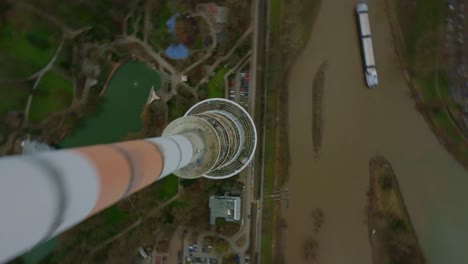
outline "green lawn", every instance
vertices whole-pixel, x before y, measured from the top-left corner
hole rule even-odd
[[[413,59],[421,42],[425,42],[424,46],[430,46],[434,47],[438,43],[429,41],[423,41],[424,38],[436,31],[439,26],[443,21],[445,12],[446,12],[445,1],[439,0],[424,0],[408,1],[411,2],[415,2],[414,6],[403,0],[399,0],[400,9],[399,7],[398,12],[400,22],[405,40],[406,49],[408,52],[409,59]]]
[[[281,15],[281,1],[283,0],[271,0],[270,3],[270,25],[271,33],[273,38],[278,37],[280,23]],[[314,0],[309,0],[312,1]]]
[[[167,200],[171,198],[178,193],[178,177],[172,174],[170,174],[161,180],[156,183],[161,186],[161,188],[159,192],[159,198],[163,200]]]
[[[227,68],[221,68],[208,82],[208,87],[207,94],[209,98],[224,98],[225,96],[224,77],[228,70]]]
[[[52,71],[49,71],[43,76],[36,89],[32,102],[30,112],[30,121],[33,123],[39,123],[45,119],[51,113],[65,109],[71,104],[73,96],[73,86],[71,81]]]
[[[438,74],[438,85],[440,93],[440,97],[450,108],[454,108],[455,109],[460,107],[451,99],[449,92],[449,86],[446,74],[442,71],[441,70]]]
[[[441,112],[433,113],[431,115],[432,120],[433,119],[435,125],[440,128],[442,129],[443,133],[445,133],[446,137],[454,142],[454,143],[459,144],[463,143],[463,139],[462,138],[450,120],[450,118],[446,112],[444,111],[439,111]]]
[[[46,65],[50,60],[58,47],[60,40],[60,36],[58,30],[27,10],[19,9],[15,9],[12,15],[7,17],[6,22],[0,26],[0,56],[3,60],[0,60],[0,77],[12,79],[23,78],[36,72]]]
[[[436,79],[436,72],[429,74],[419,81],[422,85],[421,89],[422,97],[425,102],[428,102],[433,101],[439,99],[437,92]]]
[[[162,2],[159,7],[154,9],[152,13],[151,22],[152,20],[153,29],[149,36],[149,42],[153,47],[165,49],[173,40],[171,33],[167,29],[166,23],[171,17],[173,15],[166,2]]]
[[[106,209],[100,213],[103,218],[105,218],[105,223],[109,225],[115,225],[129,219],[129,215],[121,210],[117,207],[113,206]]]
[[[16,110],[23,111],[25,108],[30,89],[29,89],[27,85],[23,83],[16,83],[12,84],[0,84],[0,115],[1,115],[9,111]]]
[[[442,71],[430,73],[423,79],[417,81],[422,84],[420,88],[423,98],[424,102],[428,103],[442,100],[450,109],[455,110],[458,106],[450,97],[448,89],[448,84],[446,74]],[[450,116],[444,111],[442,110],[437,112],[429,112],[430,117],[433,121],[435,126],[441,129],[445,136],[457,143],[461,143],[462,139],[458,132],[450,120]],[[437,91],[437,85],[440,92],[440,97]],[[435,83],[438,81],[438,84]]]
[[[78,66],[79,65],[72,66],[73,52],[73,44],[67,40],[62,47],[61,51],[58,55],[54,64],[54,68],[57,68],[63,71],[68,75],[74,66],[75,70]]]

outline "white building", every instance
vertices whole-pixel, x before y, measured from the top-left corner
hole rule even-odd
[[[215,224],[216,218],[221,217],[230,222],[239,221],[241,218],[241,198],[232,196],[210,196],[209,202],[210,214],[210,224]]]

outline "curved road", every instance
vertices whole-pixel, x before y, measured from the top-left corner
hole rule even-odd
[[[368,187],[368,161],[371,156],[381,154],[387,157],[396,171],[407,206],[427,259],[432,263],[467,263],[468,213],[468,175],[440,144],[416,109],[412,101],[395,53],[384,0],[368,0],[376,60],[380,78],[379,87],[375,90],[367,89],[364,82],[354,9],[357,1],[338,0],[334,1],[323,1],[310,40],[291,73],[289,114],[291,158],[289,189],[290,193],[290,208],[282,210],[289,227],[285,230],[286,248],[286,263],[303,263],[302,248],[307,236],[312,234],[312,219],[310,214],[314,208],[322,208],[325,215],[325,222],[320,232],[320,263],[372,263],[365,221],[366,194]],[[312,122],[311,112],[312,82],[310,77],[324,60],[328,60],[329,64],[325,82],[324,107],[324,135],[320,160],[314,162],[311,132]]]

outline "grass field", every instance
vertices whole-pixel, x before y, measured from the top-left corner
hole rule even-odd
[[[279,40],[281,13],[281,4],[282,0],[272,0],[270,7],[270,35],[272,47],[268,54],[269,60],[269,64],[266,73],[267,105],[266,116],[277,116],[276,107],[278,89],[277,84],[280,78],[276,71],[281,72],[284,70],[280,52],[278,52],[279,48]],[[263,193],[271,193],[275,187],[274,181],[275,175],[276,149],[278,146],[276,145],[277,129],[273,123],[267,121],[267,130],[265,142],[264,173],[264,180]],[[272,252],[273,241],[276,223],[276,218],[274,214],[274,204],[271,202],[266,202],[263,207],[262,222],[261,251],[262,258],[262,263],[271,263],[273,255]]]
[[[276,142],[277,131],[275,125],[266,123],[267,129],[265,145],[264,186],[264,193],[271,193],[275,187],[274,181],[275,175],[276,156],[277,140]],[[262,219],[262,240],[261,242],[262,246],[261,250],[262,258],[262,263],[271,263],[272,253],[272,241],[276,224],[276,218],[274,214],[274,205],[270,200],[269,202],[264,203]],[[276,111],[277,91],[274,85],[268,85],[267,90],[268,88],[267,107],[267,115],[272,116],[276,115]],[[269,80],[275,80],[273,78]]]
[[[161,188],[158,195],[161,200],[167,200],[171,198],[178,193],[178,179],[176,175],[170,174],[163,179],[157,182],[157,183]]]
[[[30,112],[30,121],[33,123],[39,123],[45,119],[50,113],[66,109],[71,104],[73,96],[73,86],[71,81],[52,71],[48,71],[40,81],[36,89],[32,102]]]
[[[418,80],[419,83],[421,83],[421,87],[419,87],[422,97],[425,102],[428,102],[433,101],[439,99],[439,97],[437,91],[436,74],[435,72],[425,76],[425,78],[419,79]]]
[[[46,65],[52,57],[58,47],[60,40],[60,36],[58,30],[45,22],[29,11],[16,8],[7,15],[5,23],[0,26],[0,56],[3,58],[0,61],[0,77],[11,79],[23,78],[36,72]]]
[[[166,25],[167,20],[169,20],[173,14],[172,13],[166,1],[162,1],[158,6],[153,9],[151,22],[152,22],[153,29],[149,35],[149,42],[156,50],[160,49],[164,49],[174,40],[168,29]]]
[[[19,111],[23,111],[26,105],[27,100],[30,90],[26,84],[22,83],[16,83],[12,84],[0,84],[0,116],[6,113],[6,112],[14,110]]]
[[[415,57],[417,50],[422,45],[426,46],[426,48],[432,48],[438,44],[435,42],[424,41],[428,35],[430,35],[436,31],[443,21],[445,6],[445,1],[439,0],[417,0],[409,1],[399,0],[398,4],[400,8],[398,8],[398,14],[404,37],[406,49],[408,53],[409,58],[412,59]]]
[[[223,67],[219,70],[216,73],[208,82],[208,87],[207,94],[209,98],[224,98],[225,94],[224,79],[225,74],[228,72],[228,69]]]
[[[272,37],[278,37],[279,32],[280,28],[279,29],[280,24],[281,14],[281,1],[283,0],[271,0],[270,3],[270,16],[269,14],[270,20],[270,34],[272,34]]]

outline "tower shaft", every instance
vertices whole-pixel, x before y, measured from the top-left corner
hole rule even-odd
[[[133,193],[166,176],[174,171],[187,165],[191,161],[193,151],[191,142],[183,136],[174,136],[124,142],[43,153],[27,156],[19,156],[0,159],[0,209],[1,213],[0,220],[0,262],[8,260],[29,249],[39,242],[50,238],[104,209]]]

